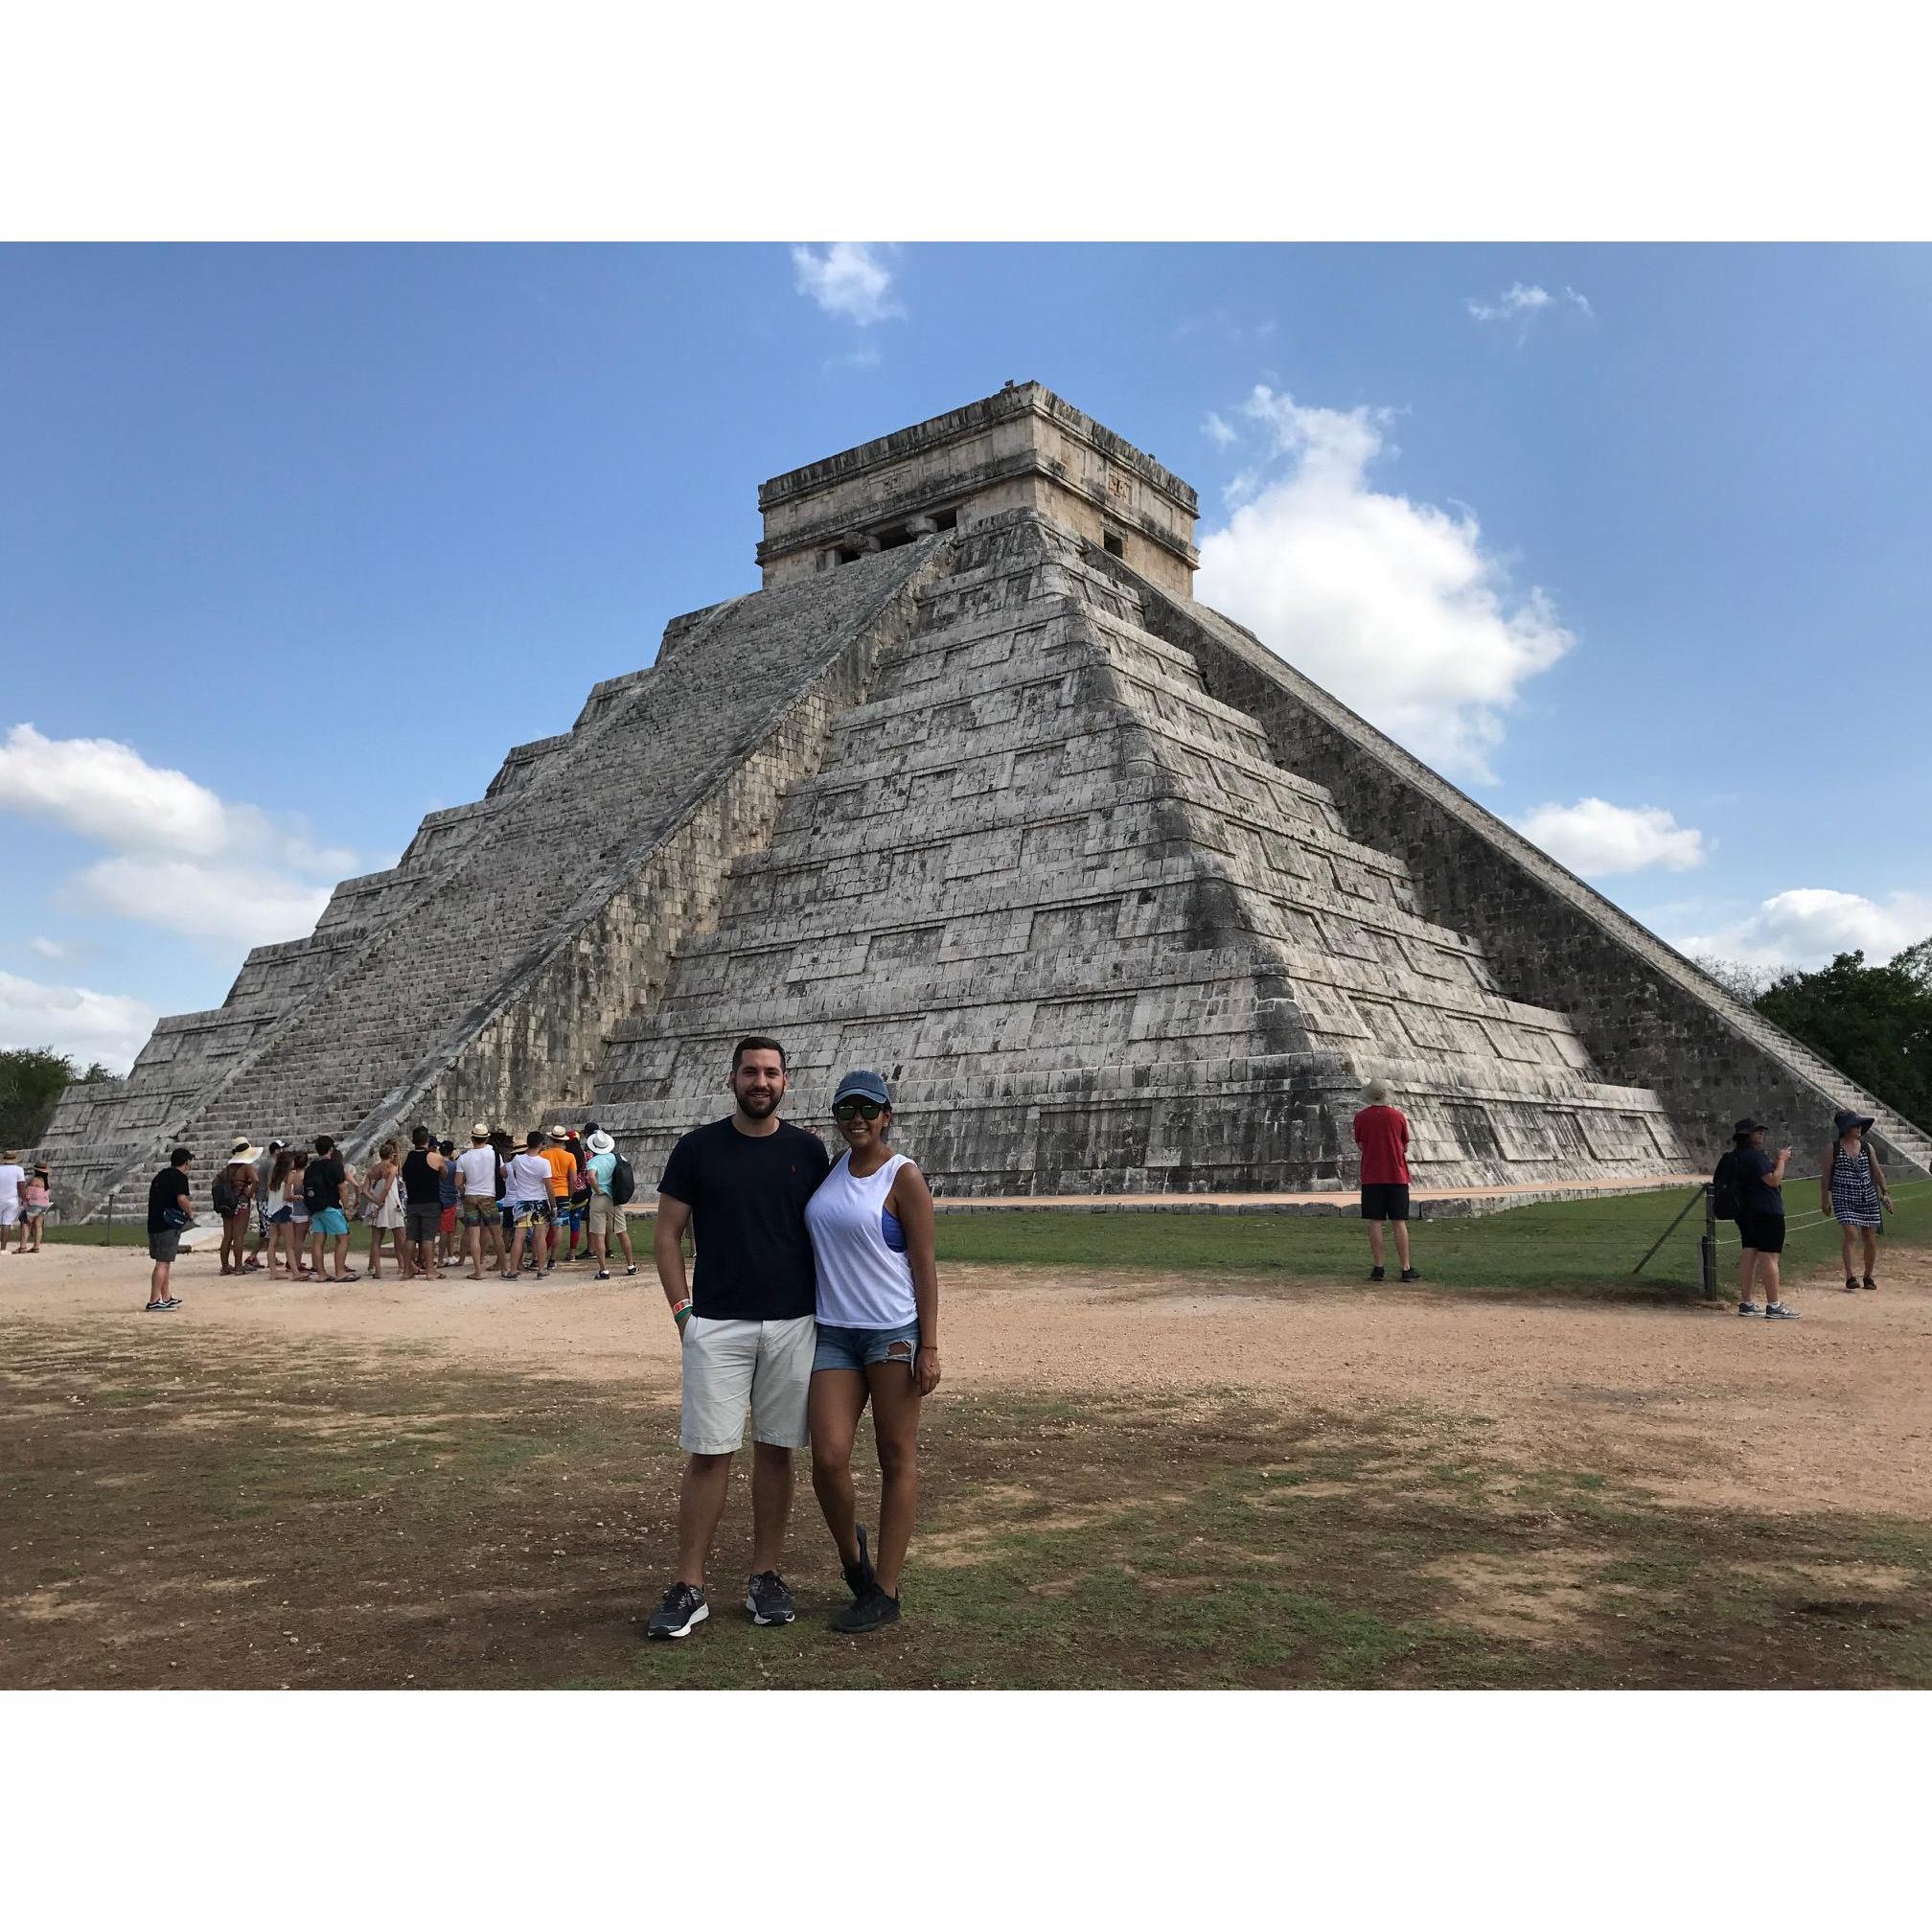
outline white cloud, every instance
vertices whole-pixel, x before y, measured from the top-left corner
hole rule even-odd
[[[229,856],[340,877],[353,870],[356,855],[345,850],[316,846],[294,816],[272,817],[255,806],[228,802],[180,770],[150,765],[132,747],[108,739],[49,739],[29,723],[14,725],[0,744],[0,808],[64,827],[114,851],[126,853],[176,853],[196,858]]]
[[[1257,384],[1239,412],[1270,435],[1273,466],[1235,479],[1241,497],[1226,527],[1204,538],[1197,595],[1243,622],[1282,656],[1452,776],[1491,779],[1489,760],[1522,683],[1552,665],[1576,642],[1541,588],[1514,593],[1503,565],[1483,548],[1477,518],[1369,488],[1366,471],[1384,451],[1384,432],[1393,411],[1309,407]]]
[[[64,885],[60,895],[70,904],[197,937],[264,944],[310,932],[330,893],[318,881],[334,881],[357,870],[354,852],[316,844],[299,818],[227,800],[180,770],[151,765],[130,746],[105,739],[50,739],[24,723],[0,741],[0,808],[64,828],[108,849],[110,856],[86,866]],[[33,949],[49,959],[69,956],[55,941],[34,939]]]
[[[1225,448],[1238,440],[1238,433],[1218,412],[1209,410],[1202,426],[1202,430],[1217,447]]]
[[[34,935],[28,942],[30,949],[44,958],[58,960],[68,956],[70,950],[67,946],[41,935]]]
[[[70,1055],[80,1068],[98,1059],[116,1071],[125,1071],[150,1035],[158,1017],[156,1010],[134,999],[75,986],[48,985],[0,971],[0,1046],[49,1047]]]
[[[192,937],[265,944],[301,937],[310,932],[331,896],[330,887],[308,885],[265,871],[239,871],[228,865],[210,865],[188,860],[124,855],[86,865],[62,890],[73,902],[92,909],[167,929]]]
[[[1706,856],[1700,830],[1679,826],[1670,811],[1653,807],[1620,807],[1591,795],[1568,807],[1552,803],[1542,804],[1513,822],[1519,831],[1572,870],[1588,877],[1630,873],[1655,866],[1685,871],[1701,863]]]
[[[1594,310],[1586,297],[1567,285],[1557,296],[1538,285],[1513,284],[1491,302],[1469,297],[1465,302],[1467,312],[1481,323],[1515,323],[1519,329],[1518,341],[1526,339],[1530,325],[1536,317],[1554,309],[1570,307],[1586,318],[1594,317]]]
[[[791,250],[797,291],[810,297],[827,313],[863,327],[887,319],[903,316],[906,310],[888,298],[893,273],[873,252],[873,243],[835,242],[820,255],[809,246],[797,245]]]
[[[1881,964],[1905,948],[1932,935],[1932,895],[1904,891],[1892,893],[1882,904],[1863,896],[1828,888],[1807,887],[1785,890],[1765,900],[1743,919],[1707,932],[1670,939],[1680,952],[1714,957],[1764,969],[1817,969],[1840,953],[1862,950],[1869,964]]]

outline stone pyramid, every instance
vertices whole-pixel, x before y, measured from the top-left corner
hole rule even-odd
[[[221,1009],[163,1021],[125,1084],[70,1091],[45,1143],[80,1210],[144,1177],[172,1138],[213,1151],[235,1134],[338,1135],[357,1156],[397,1126],[595,1116],[621,1137],[646,1183],[674,1137],[721,1111],[732,1040],[775,1032],[792,1056],[794,1116],[819,1118],[839,1071],[872,1064],[896,1082],[901,1142],[950,1195],[1304,1189],[1351,1181],[1348,1119],[1371,1072],[1389,1079],[1411,1118],[1418,1184],[1633,1178],[1707,1168],[1731,1116],[1755,1110],[1805,1143],[1846,1103],[1874,1115],[1893,1162],[1926,1168],[1932,1143],[1191,594],[1195,494],[1180,478],[1037,384],[1025,384],[764,485],[763,589],[673,622],[653,667],[596,687],[571,731],[514,749],[481,802],[427,816],[396,869],[342,885],[310,939],[254,951]]]

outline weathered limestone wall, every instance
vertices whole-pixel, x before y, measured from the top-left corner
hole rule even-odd
[[[843,1069],[872,1063],[896,1083],[902,1139],[950,1194],[1341,1187],[1356,1173],[1346,1124],[1368,1074],[1389,1078],[1411,1116],[1416,1178],[1451,1185],[1651,1175],[1707,1162],[1734,1115],[1750,1109],[1808,1145],[1841,1103],[1871,1113],[1893,1162],[1932,1168],[1932,1144],[1223,617],[1191,600],[1195,494],[1151,457],[1032,383],[774,478],[761,490],[767,588],[675,619],[652,666],[597,684],[570,729],[511,748],[481,799],[426,816],[395,867],[340,884],[310,937],[250,953],[221,1008],[162,1021],[125,1083],[69,1090],[45,1140],[64,1209],[86,1211],[116,1183],[139,1189],[172,1139],[187,1139],[209,1168],[233,1135],[341,1138],[358,1157],[385,1132],[425,1118],[447,1131],[594,1108],[646,1173],[678,1132],[718,1114],[732,1040],[773,1031],[793,1052],[796,1110],[820,1116]]]
[[[839,564],[842,549],[903,537],[911,519],[956,514],[961,531],[1014,509],[1033,510],[1100,545],[1112,535],[1127,563],[1177,594],[1185,595],[1198,556],[1192,541],[1198,505],[1191,488],[1149,456],[1036,383],[1030,382],[770,480],[759,491],[766,533],[757,552],[767,586],[797,582]]]
[[[1893,1164],[1932,1165],[1932,1139],[1730,995],[1680,954],[1221,614],[1144,584],[1147,627],[1193,656],[1209,689],[1260,723],[1276,758],[1328,787],[1350,821],[1368,827],[1423,886],[1431,915],[1475,939],[1501,981],[1525,1000],[1569,1015],[1591,1060],[1613,1079],[1659,1094],[1694,1162],[1707,1168],[1729,1142],[1730,1121],[1752,1112],[1801,1148],[1827,1138],[1832,1112],[1849,1104],[1875,1117],[1874,1139]],[[1111,559],[1091,560],[1125,582],[1132,576]]]
[[[88,1211],[116,1181],[133,1184],[177,1137],[205,1156],[236,1137],[336,1135],[356,1154],[447,1084],[438,1104],[494,1092],[507,1109],[584,1088],[604,1029],[655,984],[647,955],[708,915],[718,871],[762,838],[782,783],[810,770],[832,711],[855,699],[880,645],[909,622],[912,588],[949,540],[934,538],[842,570],[834,582],[726,601],[672,627],[673,653],[651,673],[598,687],[575,729],[512,751],[482,802],[426,820],[402,864],[340,886],[310,939],[247,963],[224,1009],[162,1022],[117,1103],[61,1110],[49,1136],[67,1211]]]
[[[921,595],[918,627],[883,659],[872,698],[840,717],[822,770],[791,788],[766,849],[734,864],[713,933],[681,946],[661,1002],[615,1028],[590,1108],[647,1168],[691,1125],[717,1115],[732,1040],[748,1031],[775,1033],[791,1055],[794,1113],[821,1116],[840,1071],[875,1064],[896,1084],[901,1141],[949,1195],[1340,1186],[1354,1170],[1346,1125],[1370,1068],[1399,1081],[1412,1115],[1417,1170],[1434,1183],[1669,1171],[1681,1157],[1653,1095],[1601,1084],[1567,1018],[1506,997],[1473,940],[1422,917],[1407,866],[1356,839],[1328,789],[1276,764],[1257,722],[1209,695],[1191,657],[1142,628],[1140,595],[1092,567],[1075,534],[1022,510],[978,524]]]
[[[937,558],[904,579],[802,696],[784,704],[766,736],[689,806],[678,827],[607,888],[603,881],[587,897],[597,909],[565,932],[541,959],[499,989],[491,1013],[426,1086],[392,1092],[354,1132],[359,1145],[416,1119],[511,1121],[539,1095],[581,1108],[588,1099],[606,1038],[619,1023],[661,1000],[675,947],[711,929],[728,864],[769,842],[785,788],[816,770],[835,720],[863,699],[881,651],[911,630],[916,590]]]

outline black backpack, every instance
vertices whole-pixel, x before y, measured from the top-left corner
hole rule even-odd
[[[238,1191],[225,1167],[214,1180],[211,1190],[211,1200],[214,1210],[218,1217],[225,1219],[230,1218],[237,1212],[239,1205]]]
[[[318,1162],[312,1161],[304,1171],[303,1187],[304,1202],[311,1216],[320,1211],[323,1204],[324,1187],[316,1171]]]
[[[1713,1217],[1721,1220],[1736,1221],[1741,1217],[1742,1206],[1735,1174],[1734,1162],[1736,1152],[1735,1148],[1721,1156],[1711,1178]]]
[[[619,1153],[614,1156],[610,1185],[610,1196],[613,1204],[621,1207],[632,1201],[635,1192],[635,1179],[633,1169],[626,1157]]]

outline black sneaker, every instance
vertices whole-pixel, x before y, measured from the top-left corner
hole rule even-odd
[[[862,1524],[856,1526],[859,1553],[858,1562],[841,1565],[844,1578],[856,1600],[862,1599],[877,1588],[876,1573],[868,1553],[865,1527]]]
[[[769,1570],[749,1577],[745,1604],[757,1625],[787,1624],[794,1620],[795,1610],[791,1593],[778,1573]]]
[[[703,1590],[679,1581],[673,1585],[666,1593],[658,1608],[649,1620],[645,1635],[652,1639],[679,1639],[689,1635],[695,1625],[708,1618],[708,1606]]]
[[[1761,1312],[1758,1304],[1752,1300],[1746,1300],[1739,1302],[1736,1311],[1739,1317],[1755,1316]]]
[[[1386,1271],[1384,1267],[1378,1265],[1371,1268],[1368,1278],[1372,1282],[1383,1281],[1386,1277]]]
[[[898,1598],[889,1596],[875,1584],[869,1593],[835,1615],[831,1622],[833,1630],[846,1634],[862,1634],[898,1622],[902,1614]]]
[[[1407,1283],[1415,1282],[1421,1278],[1418,1270],[1412,1267],[1403,1270],[1399,1277],[1402,1282]]]

